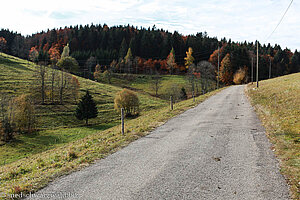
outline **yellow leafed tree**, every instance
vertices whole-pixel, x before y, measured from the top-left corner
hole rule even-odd
[[[193,51],[191,47],[189,47],[188,51],[186,53],[187,56],[183,59],[185,59],[185,64],[187,70],[191,65],[192,65],[194,61],[194,57],[192,55]]]

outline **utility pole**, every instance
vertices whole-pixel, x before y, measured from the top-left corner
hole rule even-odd
[[[269,80],[271,77],[271,58],[269,58],[270,63],[269,68]]]
[[[257,89],[259,87],[258,74],[258,44],[259,44],[257,40],[257,70],[256,75]]]
[[[251,72],[251,84],[253,84],[253,78],[254,74],[253,76],[254,69],[253,71],[253,58],[252,56],[251,67],[252,65]]]
[[[220,52],[219,54],[220,50],[219,45],[218,47],[218,71],[217,84],[217,90],[219,87],[219,60]]]

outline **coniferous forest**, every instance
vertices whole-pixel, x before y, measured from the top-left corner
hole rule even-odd
[[[183,35],[175,31],[172,33],[162,29],[157,29],[155,25],[151,28],[141,28],[130,26],[118,26],[108,27],[106,24],[102,25],[73,26],[43,31],[26,37],[14,32],[3,29],[0,32],[0,51],[12,55],[31,60],[35,62],[43,61],[49,64],[60,55],[63,50],[64,46],[69,45],[71,57],[75,58],[79,65],[79,69],[75,73],[82,76],[86,76],[93,73],[97,64],[99,64],[102,71],[109,69],[118,73],[137,73],[150,74],[154,73],[167,74],[184,74],[188,72],[185,62],[186,53],[191,46],[192,50],[193,62],[195,65],[201,61],[208,61],[214,65],[216,72],[218,63],[218,55],[219,53],[220,71],[220,80],[226,84],[231,84],[234,78],[233,75],[239,70],[243,69],[247,75],[247,82],[251,81],[251,71],[252,65],[256,68],[256,42],[234,42],[229,39],[224,38],[219,40],[215,37],[209,37],[206,32],[199,32],[194,35]],[[259,79],[266,79],[270,77],[275,77],[300,71],[300,56],[298,51],[293,52],[287,48],[283,49],[278,45],[273,46],[259,43]],[[170,65],[170,54],[175,58],[175,62]],[[33,58],[29,54],[36,51],[37,56]],[[253,70],[253,76],[256,77],[255,70]]]

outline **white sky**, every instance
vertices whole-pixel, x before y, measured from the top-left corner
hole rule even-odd
[[[44,30],[79,24],[102,24],[106,23],[108,26],[129,24],[135,26],[151,27],[155,24],[157,28],[162,28],[172,32],[176,29],[179,33],[186,34],[193,34],[206,31],[211,38],[215,36],[219,39],[225,37],[234,41],[254,41],[257,39],[262,43],[280,44],[282,48],[288,47],[292,50],[296,49],[300,49],[300,2],[295,0],[289,10],[281,24],[276,31],[267,42],[266,39],[276,26],[290,2],[290,0],[204,0],[192,0],[188,1],[178,0],[111,0],[107,1],[99,0],[50,0],[46,1],[36,0],[9,0],[1,3],[0,12],[0,28],[8,28],[11,30],[19,32],[24,35],[35,33]]]

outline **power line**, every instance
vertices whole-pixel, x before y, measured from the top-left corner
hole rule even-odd
[[[293,0],[291,0],[290,4],[289,5],[281,18],[279,22],[275,28],[267,38],[266,41],[269,39],[276,30],[281,23],[286,14],[293,2]]]

